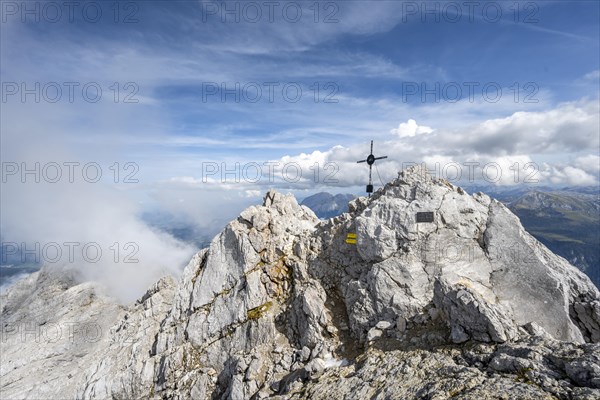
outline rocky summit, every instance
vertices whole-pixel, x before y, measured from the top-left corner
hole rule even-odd
[[[370,197],[352,200],[347,213],[321,222],[308,207],[298,205],[294,197],[269,190],[262,205],[246,209],[190,261],[178,282],[169,277],[162,278],[133,305],[121,306],[105,296],[91,283],[80,283],[66,272],[46,268],[17,283],[1,299],[1,399],[262,399],[600,399],[600,293],[585,275],[525,232],[518,218],[499,202],[479,193],[471,195],[443,180],[431,178],[425,171],[412,167]]]

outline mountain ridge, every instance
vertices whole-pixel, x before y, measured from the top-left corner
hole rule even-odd
[[[501,189],[488,186],[467,187],[469,193],[483,192],[500,200],[514,213],[518,216],[527,231],[534,236],[555,253],[563,257],[587,274],[597,287],[600,287],[600,218],[600,192],[594,187],[569,188],[535,187],[521,187]],[[347,211],[347,205],[331,204],[333,196],[326,192],[320,192],[304,200],[302,204],[309,206],[319,218],[325,219],[334,217]]]
[[[247,208],[191,260],[179,281],[163,277],[133,305],[119,308],[97,294],[92,284],[63,279],[60,273],[44,270],[27,278],[1,297],[2,325],[16,328],[3,340],[2,391],[12,397],[140,398],[345,398],[350,397],[455,398],[597,398],[599,394],[600,293],[587,277],[561,257],[556,256],[523,229],[517,217],[501,203],[483,194],[468,195],[464,190],[412,167],[369,197],[352,200],[348,213],[321,222],[309,208],[298,204],[295,198],[269,190],[262,205]],[[84,353],[86,370],[77,370],[80,347],[66,342],[22,341],[17,329],[24,320],[40,327],[58,323],[52,319],[64,313],[70,317],[86,321],[101,313],[103,335]],[[53,366],[43,385],[34,385],[33,370],[39,365]],[[417,223],[416,212],[434,212],[433,222]],[[345,242],[349,233],[357,234],[356,244]],[[43,310],[56,308],[54,315]]]

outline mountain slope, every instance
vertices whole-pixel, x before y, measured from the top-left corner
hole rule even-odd
[[[294,198],[270,191],[261,206],[249,207],[190,261],[177,285],[164,278],[134,305],[107,314],[113,317],[98,323],[107,337],[88,348],[85,373],[52,378],[42,393],[30,366],[46,358],[63,360],[57,371],[72,371],[80,359],[80,349],[64,345],[62,351],[44,352],[51,344],[41,341],[2,342],[3,363],[1,388],[4,397],[25,393],[30,398],[233,398],[499,398],[599,398],[600,293],[584,274],[554,254],[525,231],[517,219],[504,205],[482,194],[469,195],[444,180],[434,180],[420,169],[409,169],[370,198],[354,199],[347,214],[320,222],[308,207],[298,205]],[[40,298],[39,286],[52,288],[54,295],[45,299],[47,306],[77,311],[80,318],[97,316],[98,308],[109,307],[96,299],[65,304],[79,283],[56,284],[32,279],[2,298],[2,324],[17,326],[28,319],[31,302]],[[417,212],[433,212],[433,221],[416,223]],[[53,314],[45,313],[41,326],[52,323]],[[357,235],[356,244],[346,242],[349,233]],[[67,378],[75,382],[62,386]]]
[[[583,194],[570,191],[555,191],[549,192],[531,191],[511,201],[507,205],[519,218],[530,233],[556,253],[564,257],[587,274],[600,287],[600,200],[597,195]]]

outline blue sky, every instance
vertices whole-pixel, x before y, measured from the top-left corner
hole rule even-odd
[[[284,1],[274,9],[274,22],[268,22],[267,7],[257,1],[264,16],[252,24],[252,8],[244,12],[245,2],[122,2],[116,24],[113,3],[102,3],[103,15],[96,24],[85,20],[79,7],[74,10],[74,22],[69,22],[65,7],[58,23],[49,22],[51,11],[40,11],[40,21],[4,6],[2,54],[3,82],[98,82],[105,92],[100,104],[88,104],[80,98],[65,105],[66,94],[57,104],[15,104],[13,95],[3,106],[9,112],[14,107],[26,113],[28,108],[58,109],[73,116],[61,128],[71,146],[87,148],[107,146],[119,156],[141,162],[146,157],[182,158],[180,167],[171,170],[165,165],[143,168],[150,180],[186,173],[188,161],[230,159],[263,161],[315,150],[326,151],[336,145],[348,146],[367,142],[371,138],[390,140],[389,130],[412,118],[435,129],[458,129],[487,119],[509,117],[513,112],[549,110],[561,103],[598,98],[597,76],[599,53],[598,3],[593,1],[533,2],[488,2],[474,7],[472,13],[463,2],[451,2],[456,6],[445,8],[445,2],[352,1],[320,3],[320,14],[316,23],[313,2],[292,2],[288,19],[282,17]],[[262,87],[263,92],[257,104],[233,96],[202,95],[210,85],[224,83],[229,88],[250,84]],[[133,82],[139,90],[133,97],[139,104],[107,104],[114,93],[109,88],[112,82]],[[300,85],[304,92],[297,103],[287,102],[279,89],[290,83]],[[499,103],[487,103],[480,92],[487,83],[504,88]],[[444,86],[454,98],[457,85],[462,91],[463,99],[454,104],[444,100]],[[416,84],[437,91],[422,98],[421,93],[407,94]],[[267,100],[266,82],[277,84],[273,103]],[[230,13],[223,24],[220,12],[237,7],[239,24]],[[296,24],[289,21],[299,3],[303,8],[303,16]],[[468,83],[476,84],[473,103],[466,102]],[[320,103],[314,103],[314,84],[320,86]],[[427,15],[414,7],[435,10],[436,3],[440,11]],[[87,130],[71,137],[73,126]],[[504,16],[497,22],[495,16],[500,6]],[[338,103],[323,103],[327,94]],[[132,23],[121,22],[131,12]],[[457,18],[455,11],[460,10],[460,22],[448,21]],[[3,133],[10,135],[10,120]],[[515,102],[516,89],[521,97]]]
[[[596,1],[479,2],[471,11],[467,2],[343,1],[318,3],[318,16],[313,2],[277,2],[271,22],[266,2],[153,1],[91,2],[83,2],[73,10],[73,20],[62,2],[2,2],[1,47],[2,100],[1,104],[2,162],[97,162],[105,174],[92,191],[88,182],[31,185],[9,178],[3,189],[3,234],[19,231],[26,236],[32,234],[6,215],[31,214],[32,229],[38,229],[36,216],[51,214],[62,220],[77,219],[72,203],[86,201],[90,205],[107,206],[102,193],[118,194],[117,206],[138,214],[147,209],[167,210],[215,231],[219,215],[228,220],[247,204],[257,203],[269,186],[293,192],[300,198],[319,190],[360,193],[367,178],[367,170],[354,162],[366,156],[369,141],[375,139],[375,150],[390,157],[378,166],[377,184],[392,179],[405,162],[425,162],[443,167],[451,163],[493,163],[502,167],[503,177],[494,184],[520,184],[534,164],[536,182],[562,186],[598,184],[599,158],[600,4]],[[206,162],[230,169],[276,161],[277,181],[238,182],[230,175],[206,174]],[[121,173],[126,162],[136,163],[138,184],[114,183],[109,167],[118,161]],[[282,169],[290,163],[302,167],[301,180],[281,180]],[[22,98],[22,85],[35,91],[36,81],[40,86],[40,102],[31,93]],[[214,89],[223,85],[231,91],[238,83],[241,89],[222,98]],[[49,198],[44,207],[23,198]],[[63,89],[57,102],[47,101],[56,97],[52,82]],[[91,102],[96,86],[103,90],[99,101]],[[70,102],[67,82],[77,83]],[[80,89],[91,86],[93,94],[86,98]],[[335,182],[322,180],[329,172],[334,174]],[[314,164],[319,165],[319,179],[314,178]],[[515,162],[520,181],[513,180]],[[293,23],[299,7],[303,15]],[[255,23],[256,9],[262,13]],[[269,87],[275,88],[270,100]]]

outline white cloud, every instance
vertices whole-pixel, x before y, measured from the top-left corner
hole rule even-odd
[[[373,173],[374,181],[388,181],[395,177],[398,170],[410,164],[425,162],[428,168],[439,176],[456,176],[454,163],[461,165],[461,177],[502,185],[546,183],[577,185],[585,185],[595,183],[598,172],[598,157],[593,155],[579,157],[573,165],[567,166],[565,161],[569,155],[593,148],[598,148],[598,106],[593,100],[562,104],[552,109],[541,111],[516,112],[507,117],[488,119],[478,123],[447,130],[420,126],[412,119],[391,131],[401,139],[375,141],[375,155],[389,155],[388,159],[377,163]],[[356,160],[364,158],[368,152],[368,144],[337,146],[329,150],[282,157],[280,162],[298,162],[310,177],[310,167],[317,162],[322,166],[328,163],[335,163],[339,171],[336,175],[337,181],[328,186],[356,187],[367,183],[367,171],[362,164],[356,164]],[[324,184],[304,180],[293,185],[304,188],[308,186],[316,187]],[[542,161],[550,157],[555,160],[551,166],[542,166]],[[474,167],[466,163],[478,163]]]
[[[505,186],[519,184],[534,184],[539,183],[540,178],[537,166],[528,155],[513,155],[507,156],[487,158],[483,158],[481,169],[481,177],[487,182]]]
[[[600,171],[600,156],[591,154],[584,156],[578,157],[575,162],[575,166],[589,173],[594,174],[598,174]]]
[[[544,164],[544,169],[540,172],[547,182],[557,185],[584,186],[597,184],[598,179],[579,168],[571,166],[555,166]]]
[[[565,180],[567,184],[572,185],[592,185],[598,182],[593,176],[578,168],[570,166],[566,166],[563,170],[565,176]]]
[[[201,178],[192,178],[193,183],[175,179],[154,184],[154,189],[151,195],[157,209],[164,211],[184,221],[190,222],[202,232],[202,239],[211,238],[222,230],[229,221],[233,219],[247,207],[260,202],[257,198],[267,190],[263,187],[258,187],[242,182],[238,183],[225,180],[224,183],[216,181],[204,183]]]
[[[259,190],[247,190],[244,192],[246,197],[251,198],[255,198],[260,197],[264,194]]]
[[[62,181],[57,183],[35,182],[33,176],[29,176],[25,184],[17,177],[11,176],[2,186],[2,234],[7,242],[25,243],[27,249],[34,249],[40,261],[52,267],[67,267],[75,269],[84,281],[90,280],[100,283],[108,293],[125,303],[129,303],[143,294],[151,284],[164,275],[177,276],[193,254],[194,249],[169,235],[151,228],[139,218],[141,210],[135,202],[124,193],[110,188],[101,183],[74,182]]]
[[[419,126],[414,119],[409,119],[406,123],[401,123],[397,129],[392,129],[391,133],[396,135],[402,138],[405,137],[411,137],[419,135],[426,134],[433,132],[433,129],[427,126]]]
[[[457,152],[483,154],[498,156],[516,154],[558,154],[575,153],[600,146],[598,115],[600,111],[597,101],[582,101],[561,104],[555,108],[543,111],[517,112],[505,118],[489,119],[468,127],[459,128],[450,132],[442,132],[433,138],[441,146],[453,149]]]

